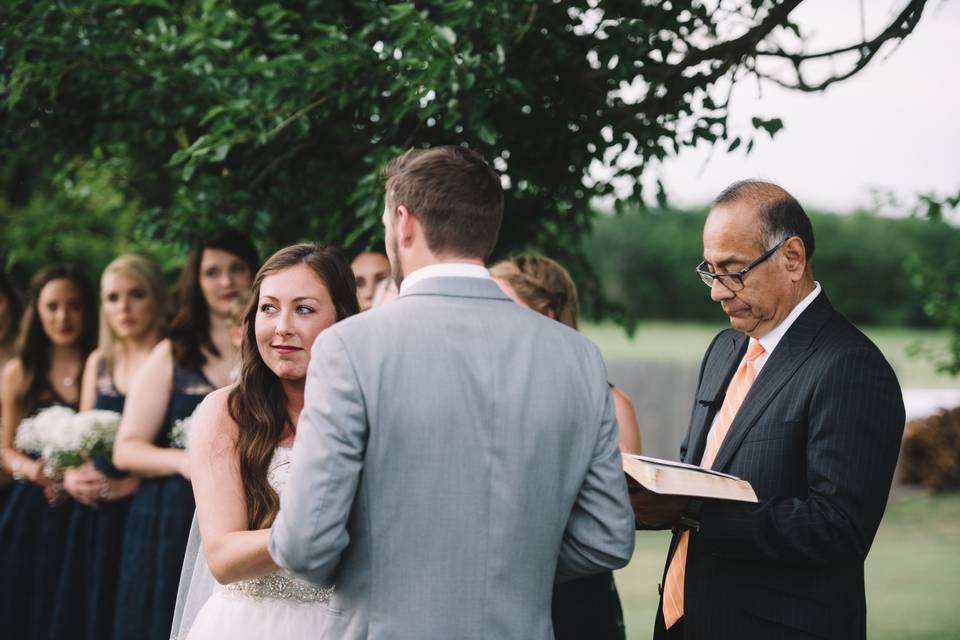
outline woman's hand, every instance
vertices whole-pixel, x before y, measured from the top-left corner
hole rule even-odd
[[[44,486],[43,490],[46,498],[50,506],[54,506],[63,502],[69,499],[69,495],[64,491],[63,484],[58,481],[50,481],[50,483]]]
[[[178,464],[178,471],[182,477],[189,481],[191,480],[190,461],[189,455],[186,450],[181,451],[182,455],[180,461]]]
[[[68,468],[64,473],[63,486],[67,493],[79,502],[87,506],[94,506],[102,497],[104,492],[108,490],[108,480],[104,474],[99,471],[89,461],[78,467]]]
[[[42,459],[29,459],[21,463],[19,467],[19,473],[27,480],[42,487],[46,487],[55,481],[46,474],[45,466]]]
[[[107,478],[99,496],[102,501],[108,502],[115,501],[130,496],[135,492],[139,485],[139,478],[132,476],[120,478]]]

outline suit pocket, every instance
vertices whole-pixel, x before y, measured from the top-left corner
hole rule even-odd
[[[788,637],[804,637],[829,639],[835,637],[836,621],[830,606],[813,600],[779,591],[751,585],[744,587],[743,608],[746,613],[756,618],[798,631],[800,634],[789,635]]]

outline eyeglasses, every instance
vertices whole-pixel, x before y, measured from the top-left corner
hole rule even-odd
[[[744,287],[743,278],[750,271],[771,257],[789,238],[785,238],[738,272],[718,273],[710,271],[711,266],[705,261],[701,262],[695,270],[705,284],[711,288],[715,280],[719,280],[721,284],[731,291],[741,291]]]

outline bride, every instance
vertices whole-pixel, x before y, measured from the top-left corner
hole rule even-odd
[[[192,640],[286,638],[310,638],[327,610],[330,592],[278,570],[267,552],[269,528],[279,509],[279,495],[286,481],[297,422],[304,403],[304,387],[311,346],[317,335],[335,322],[358,312],[355,282],[349,266],[337,250],[307,243],[284,248],[272,256],[257,273],[244,319],[241,374],[237,384],[210,393],[192,419],[189,458],[197,508],[194,532],[189,543],[171,637]]]

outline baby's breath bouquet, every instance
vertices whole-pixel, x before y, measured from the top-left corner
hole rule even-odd
[[[78,413],[66,407],[50,407],[23,421],[17,430],[15,443],[18,449],[40,457],[44,460],[46,474],[51,477],[59,477],[66,468],[80,466],[94,456],[110,456],[120,420],[120,414],[112,411],[95,410]]]
[[[18,450],[31,455],[42,457],[46,448],[55,441],[60,433],[69,430],[69,423],[76,414],[73,409],[63,406],[52,406],[37,412],[34,416],[23,419],[17,428],[14,443]]]
[[[190,433],[193,421],[197,412],[197,408],[190,416],[175,421],[170,433],[170,448],[189,449],[189,441]]]
[[[91,410],[75,414],[70,421],[68,433],[63,435],[60,441],[52,444],[50,450],[45,452],[43,456],[48,466],[59,472],[66,468],[80,466],[89,459],[99,456],[110,457],[122,414],[105,410]]]

